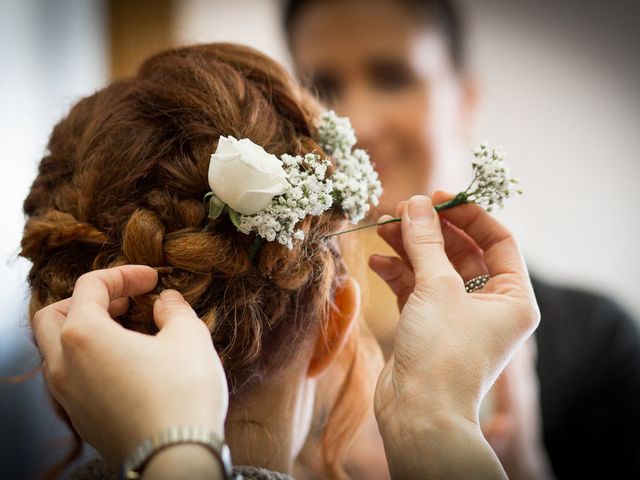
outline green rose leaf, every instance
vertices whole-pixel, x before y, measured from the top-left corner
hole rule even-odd
[[[240,214],[234,210],[227,206],[227,210],[229,214],[229,216],[234,226],[239,230],[240,228]]]
[[[209,219],[213,220],[219,217],[223,210],[225,206],[224,202],[214,195],[211,195],[208,200],[209,205],[208,214]]]

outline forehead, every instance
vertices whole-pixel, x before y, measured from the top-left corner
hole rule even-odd
[[[443,60],[446,52],[445,43],[440,33],[423,14],[419,16],[401,1],[393,0],[317,0],[302,8],[292,25],[291,40],[294,59],[300,69],[338,66],[338,64],[353,65],[380,57],[403,59],[421,64],[425,67]]]

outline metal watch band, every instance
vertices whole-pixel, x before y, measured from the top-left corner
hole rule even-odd
[[[147,439],[137,447],[135,451],[125,459],[123,466],[123,477],[128,480],[135,480],[140,479],[144,466],[156,453],[165,448],[173,445],[185,443],[193,443],[205,446],[215,455],[222,469],[226,479],[233,480],[232,462],[229,448],[219,436],[207,428],[195,426],[179,426],[170,428]]]

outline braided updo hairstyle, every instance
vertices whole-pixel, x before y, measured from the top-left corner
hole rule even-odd
[[[238,232],[225,215],[210,224],[201,199],[210,189],[207,180],[209,160],[220,135],[248,138],[273,155],[323,153],[317,142],[315,123],[321,110],[318,104],[291,79],[284,69],[267,57],[251,49],[229,44],[213,44],[180,48],[155,55],[144,62],[135,77],[119,80],[76,104],[65,119],[55,127],[24,207],[27,218],[20,254],[33,262],[28,278],[31,289],[30,315],[47,305],[70,296],[77,278],[88,271],[125,264],[143,264],[158,268],[159,280],[155,291],[133,298],[128,312],[116,319],[125,327],[145,333],[156,333],[151,306],[160,291],[170,288],[181,292],[210,330],[215,347],[222,358],[232,398],[276,375],[311,331],[322,332],[335,289],[347,276],[338,244],[321,238],[339,228],[343,217],[336,211],[305,219],[299,227],[305,232],[305,241],[298,241],[292,251],[276,242],[267,242],[251,262],[248,252],[252,237]],[[324,459],[330,464],[339,459],[343,434],[333,436]],[[342,393],[358,389],[355,359]],[[341,425],[340,432],[354,430]],[[344,418],[359,418],[353,412]],[[328,467],[338,477],[335,465]]]

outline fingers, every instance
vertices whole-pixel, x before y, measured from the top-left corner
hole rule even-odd
[[[413,271],[409,268],[408,264],[399,258],[373,254],[369,260],[369,265],[376,274],[381,277],[397,297],[400,310],[402,310],[407,299],[415,287],[415,280]]]
[[[446,220],[442,219],[441,224],[443,236],[445,243],[445,251],[451,263],[460,276],[465,280],[469,280],[477,276],[487,274],[488,270],[484,260],[484,254],[474,241],[465,233]]]
[[[126,313],[129,307],[130,302],[128,297],[125,297],[117,299],[111,301],[108,308],[108,312],[110,317],[117,317]]]
[[[55,356],[60,350],[61,345],[60,340],[60,335],[68,313],[69,307],[71,302],[71,298],[66,299],[52,304],[36,312],[32,321],[32,326],[37,346],[45,360],[48,358],[50,363]],[[126,297],[111,301],[108,308],[108,312],[110,316],[115,317],[126,313],[129,307],[129,299]]]
[[[441,216],[441,224],[444,240],[445,238],[445,250],[449,259],[462,278],[466,280],[489,273],[484,258],[484,253],[470,236],[449,222]],[[440,191],[435,191],[431,197],[433,205],[437,205],[452,199],[455,195],[448,192]]]
[[[377,228],[378,235],[401,257],[408,263],[408,259],[402,243],[401,227],[400,222],[395,222],[382,225]],[[392,217],[388,215],[384,215],[378,219],[378,223],[392,219]]]
[[[84,322],[96,319],[108,310],[112,300],[142,294],[154,288],[157,282],[157,273],[153,268],[139,265],[127,265],[103,270],[97,270],[81,276],[76,283],[72,297],[68,322],[79,320]],[[122,309],[122,303],[118,307]]]
[[[441,230],[438,217],[429,198],[422,196],[413,196],[403,211],[401,227],[402,233],[403,245],[415,274],[417,290],[425,282],[430,283],[429,280],[436,277],[450,276],[459,278],[446,256],[444,248],[444,241]]]
[[[484,254],[474,241],[465,233],[447,221],[443,220],[441,226],[447,256],[455,269],[463,279],[468,280],[474,277],[488,273],[488,270],[484,261]],[[400,223],[390,223],[378,227],[378,233],[382,239],[386,241],[404,261],[410,264],[403,243]],[[432,196],[434,205],[451,199],[454,195],[439,191]],[[400,216],[408,202],[404,201],[399,204],[396,211],[396,216]],[[378,221],[383,222],[393,217],[384,214]]]
[[[452,199],[455,195],[449,192],[446,192],[441,190],[437,190],[431,195],[432,202],[434,206],[445,202]]]
[[[190,327],[195,326],[206,328],[189,304],[180,293],[174,290],[164,290],[160,295],[154,304],[153,310],[154,320],[161,332],[184,331]]]
[[[515,273],[526,276],[526,268],[517,243],[509,231],[495,219],[479,206],[472,204],[458,206],[441,212],[440,216],[468,234],[484,252],[485,261],[489,271],[492,276],[509,273]]]
[[[32,321],[32,327],[38,348],[44,360],[57,358],[60,354],[61,349],[60,334],[69,306],[70,298],[62,301],[52,304],[36,312]]]
[[[409,260],[405,251],[402,239],[401,227],[400,222],[394,222],[378,227],[378,233],[383,240],[406,262],[410,264]],[[396,211],[396,217],[400,217],[408,201],[403,201],[398,204]],[[379,223],[391,219],[390,215],[385,215],[379,219]]]

